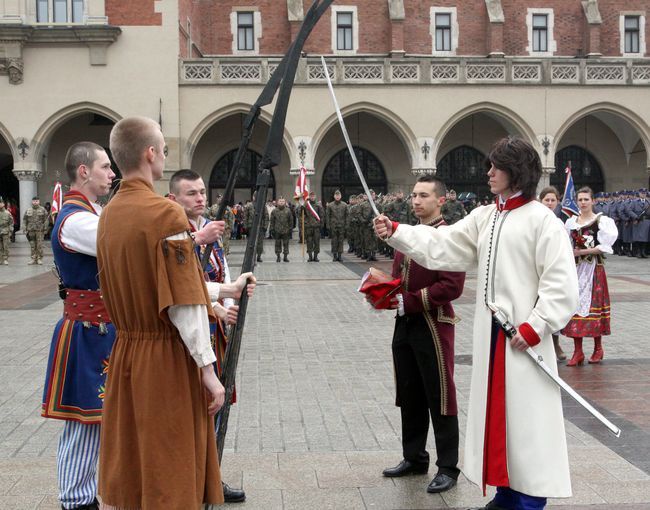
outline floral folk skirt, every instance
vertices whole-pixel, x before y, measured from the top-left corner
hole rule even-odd
[[[576,314],[561,332],[565,336],[574,338],[589,337],[594,337],[606,335],[610,335],[610,300],[605,269],[602,264],[596,264],[593,277],[593,282],[591,298],[591,303],[588,315],[584,317]]]

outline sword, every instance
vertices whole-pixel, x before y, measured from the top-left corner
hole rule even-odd
[[[361,170],[354,151],[338,104],[325,60],[323,56],[321,56],[321,60],[330,93],[335,107],[338,120],[348,149],[354,165],[375,216],[379,216],[380,214],[372,197],[369,188]]]
[[[542,356],[538,354],[529,346],[525,351],[543,371],[552,380],[561,388],[565,390],[568,394],[604,425],[608,428],[611,433],[618,437],[621,435],[621,430],[604,416],[562,379],[553,373],[545,362]],[[506,335],[510,338],[514,337],[517,333],[516,329],[503,312],[492,305],[488,305],[494,317],[504,330]]]

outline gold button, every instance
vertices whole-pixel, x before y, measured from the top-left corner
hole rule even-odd
[[[82,316],[81,312],[80,314],[79,312],[78,317],[81,318]]]
[[[92,310],[94,308],[94,304],[90,304],[89,306]]]
[[[75,303],[74,301],[72,304],[73,307],[76,307],[77,305],[76,301]]]
[[[84,294],[80,294],[80,298],[84,298],[86,296]]]
[[[99,314],[96,316],[101,319],[103,317],[101,316],[103,315]]]

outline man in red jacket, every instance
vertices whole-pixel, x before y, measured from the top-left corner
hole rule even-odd
[[[397,393],[396,404],[401,408],[403,459],[397,466],[383,470],[384,476],[393,477],[426,473],[429,468],[429,457],[426,446],[430,415],[435,437],[438,472],[426,489],[431,493],[443,492],[455,486],[460,471],[457,466],[459,437],[455,383],[453,379],[455,314],[451,302],[462,294],[466,273],[428,270],[396,251],[392,273],[394,278],[400,277],[402,289],[393,302],[397,315],[392,345]],[[420,177],[413,188],[412,197],[413,212],[421,224],[437,228],[445,224],[440,210],[445,200],[446,188],[444,182],[433,176],[425,175]]]

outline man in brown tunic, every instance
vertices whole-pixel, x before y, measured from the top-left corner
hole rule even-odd
[[[208,291],[197,260],[184,209],[154,192],[153,182],[163,176],[165,142],[159,126],[151,119],[127,118],[115,124],[110,137],[111,152],[124,177],[119,191],[104,210],[98,228],[98,263],[101,287],[106,305],[117,331],[108,372],[101,441],[98,491],[105,509],[175,510],[198,509],[202,503],[220,504],[223,498],[212,416],[224,403],[224,391],[212,367],[215,357],[210,345],[208,320],[215,317],[210,303],[216,293],[224,297],[237,297],[252,274],[244,273],[234,284],[224,284]],[[252,294],[253,283],[247,289]]]

